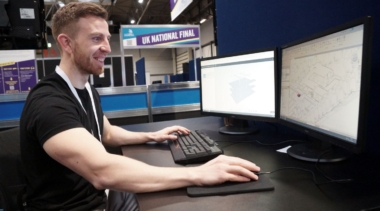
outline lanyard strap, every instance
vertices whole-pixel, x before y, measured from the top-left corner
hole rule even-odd
[[[84,112],[87,114],[87,113],[81,101],[77,92],[71,83],[68,77],[62,69],[58,67],[57,65],[55,70],[58,75],[62,77],[62,79],[66,82],[74,96],[75,96],[77,100],[80,104]],[[91,101],[92,107],[96,122],[100,141],[102,141],[100,130],[99,123],[96,110],[94,101],[91,88],[89,83],[88,82],[84,85],[87,90],[89,94]]]

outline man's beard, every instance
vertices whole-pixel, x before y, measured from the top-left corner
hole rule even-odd
[[[101,67],[95,64],[96,61],[91,62],[93,61],[90,60],[96,60],[91,57],[87,56],[83,51],[82,52],[77,42],[75,44],[73,52],[74,60],[76,66],[79,70],[80,71],[88,74],[99,75],[104,71],[103,67]]]

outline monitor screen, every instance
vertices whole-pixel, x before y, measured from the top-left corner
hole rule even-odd
[[[369,18],[365,18],[338,27],[298,42],[282,47],[281,52],[282,57],[281,68],[280,121],[296,128],[323,141],[326,141],[354,152],[358,152],[363,150],[365,119],[368,102],[370,62],[370,47]]]
[[[276,49],[266,49],[264,50],[254,51],[232,55],[201,59],[200,64],[200,72],[201,78],[200,82],[201,92],[201,110],[202,114],[213,115],[243,119],[268,120],[268,121],[275,120],[276,116]]]
[[[42,0],[27,1],[25,0],[10,0],[8,1],[0,1],[0,50],[12,50],[19,49],[17,50],[30,49],[47,49],[46,30],[45,20],[44,1]]]

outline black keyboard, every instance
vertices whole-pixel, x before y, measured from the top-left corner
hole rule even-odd
[[[182,164],[187,164],[205,162],[210,160],[214,158],[223,153],[223,152],[212,139],[201,132],[197,130],[191,132],[187,135],[181,134],[177,134],[178,139],[174,141],[169,141],[170,149],[175,163]]]

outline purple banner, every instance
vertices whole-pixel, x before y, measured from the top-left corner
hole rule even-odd
[[[4,88],[3,73],[3,69],[4,68],[0,67],[0,94],[4,94]]]
[[[18,73],[19,73],[17,65],[17,63],[13,63],[15,64],[4,66],[3,67],[3,76],[4,88],[4,92],[5,94],[9,94],[20,93],[20,88],[19,77]]]
[[[174,7],[175,7],[176,3],[178,0],[170,0],[170,11],[173,11]]]
[[[199,44],[199,28],[183,28],[185,29],[181,29],[175,30],[162,32],[137,36],[136,37],[137,46],[156,45],[167,43],[186,43],[188,42],[193,44],[195,42],[194,40],[195,38]]]
[[[37,83],[36,70],[35,65],[35,61],[33,60],[26,60],[28,61],[23,61],[18,63],[19,68],[20,82],[20,88],[21,92],[29,92]]]

